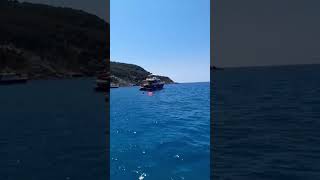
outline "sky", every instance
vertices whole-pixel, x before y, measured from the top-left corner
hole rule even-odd
[[[111,0],[110,11],[111,60],[113,61],[136,64],[144,68],[148,71],[154,74],[167,76],[177,82],[208,82],[210,79],[210,0],[128,0]]]
[[[109,9],[109,0],[24,0],[29,2],[47,4],[55,6],[70,7],[76,9],[81,9],[105,19],[110,22],[111,34],[111,60],[120,62],[136,64],[155,74],[167,76],[177,82],[202,82],[210,80],[210,0],[156,0],[111,0],[111,9]],[[111,10],[111,20],[109,21],[110,15],[107,10]]]
[[[320,24],[318,23],[320,18],[320,1],[316,0],[300,1],[302,0],[266,0],[262,1],[252,0],[215,0],[213,11],[213,34],[213,53],[214,58],[212,64],[223,67],[252,66],[277,65],[294,64],[309,64],[320,63]]]
[[[103,19],[109,22],[109,1],[111,0],[20,0],[22,3],[23,1],[28,2],[37,3],[50,5],[55,6],[63,7],[67,7],[75,9],[80,9],[92,14],[94,14]]]

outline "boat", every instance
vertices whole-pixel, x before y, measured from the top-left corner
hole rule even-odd
[[[119,85],[117,84],[111,83],[110,86],[110,88],[119,88]]]
[[[12,73],[0,73],[0,84],[4,85],[13,84],[22,83],[26,83],[28,80],[28,76],[26,74]]]
[[[153,75],[148,75],[148,77],[143,81],[142,82],[140,86],[140,90],[145,91],[154,91],[163,89],[165,83],[160,80],[157,76]]]

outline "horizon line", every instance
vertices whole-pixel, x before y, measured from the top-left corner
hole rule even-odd
[[[169,83],[169,85],[172,84],[178,84],[191,83],[210,83],[210,79],[209,81],[200,81],[186,82],[179,82]]]
[[[225,69],[230,68],[248,68],[263,67],[275,67],[290,66],[295,66],[310,65],[320,65],[320,63],[296,63],[294,64],[275,64],[259,65],[252,65],[236,66],[220,66],[212,65],[209,67],[227,68]]]

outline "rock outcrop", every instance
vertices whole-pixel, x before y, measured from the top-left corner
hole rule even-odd
[[[63,8],[17,1],[0,0],[0,11],[1,13],[0,20],[3,25],[0,29],[0,71],[23,73],[28,74],[31,79],[60,78],[68,77],[74,75],[93,76],[104,69],[109,65],[105,62],[109,59],[109,24],[102,19],[94,15],[82,11],[69,8]]]
[[[128,86],[139,85],[147,76],[152,74],[141,67],[133,64],[129,64],[117,62],[110,62],[111,79],[111,83],[117,84],[120,86]],[[173,83],[175,82],[168,77],[164,76],[158,76],[161,80],[168,84]]]

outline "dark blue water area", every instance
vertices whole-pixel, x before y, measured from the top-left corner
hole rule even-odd
[[[212,139],[213,143],[212,148],[212,175],[214,179],[310,179],[320,179],[320,65],[301,65],[298,66],[264,67],[256,68],[241,68],[227,69],[220,71],[216,71],[212,73],[212,118],[213,122],[212,131]]]
[[[77,80],[63,80],[31,81],[26,84],[5,86],[0,86],[0,180],[19,180],[23,179],[42,180],[71,180],[108,179],[107,138],[107,110],[104,95],[93,91],[94,85],[94,79],[81,79]]]
[[[184,84],[178,84],[166,85],[163,90],[157,91],[150,93],[139,91],[139,87],[113,89],[110,94],[111,101],[110,102],[110,130],[111,138],[110,142],[111,162],[111,180],[184,180],[205,180],[210,178],[210,83],[186,83]]]

